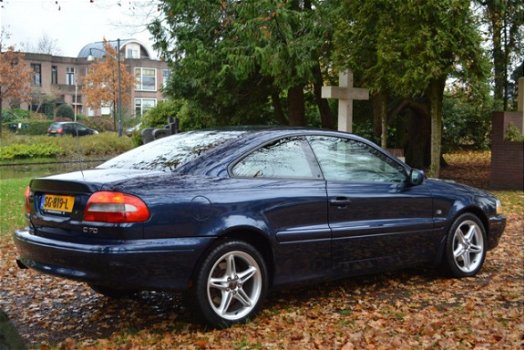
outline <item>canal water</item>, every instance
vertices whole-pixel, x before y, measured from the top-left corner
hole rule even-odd
[[[31,163],[26,163],[20,162],[20,163],[5,165],[7,164],[0,164],[0,179],[9,179],[21,177],[36,177],[62,173],[88,169],[93,168],[103,163],[106,160],[100,159],[95,160],[75,161]]]

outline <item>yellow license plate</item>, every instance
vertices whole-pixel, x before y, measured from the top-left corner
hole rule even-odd
[[[43,201],[42,208],[45,211],[54,211],[68,213],[72,212],[75,198],[72,196],[54,195],[46,194]]]

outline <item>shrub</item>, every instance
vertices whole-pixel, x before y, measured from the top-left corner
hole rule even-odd
[[[2,121],[6,123],[25,119],[29,119],[31,115],[29,111],[17,108],[12,108],[14,109],[10,109],[4,110],[2,112]]]
[[[56,110],[56,117],[63,118],[68,118],[73,119],[74,117],[74,113],[73,109],[70,105],[66,104],[61,104]]]
[[[161,101],[153,108],[148,111],[142,118],[142,124],[143,128],[148,127],[153,127],[160,128],[164,127],[167,123],[168,118],[171,117],[175,118],[178,114],[182,107],[184,103],[182,100],[164,100],[166,101]]]
[[[51,122],[49,121],[35,120],[33,120],[26,123],[22,124],[22,128],[17,131],[18,134],[25,135],[43,135],[47,134],[47,131]]]
[[[29,158],[53,158],[58,156],[62,152],[58,146],[51,144],[14,144],[12,145],[0,147],[0,160],[26,159]]]
[[[20,135],[45,135],[49,126],[51,122],[47,120],[33,120],[25,121],[27,120],[19,121],[15,121],[8,123],[3,123],[3,128],[8,129],[13,132]]]
[[[132,141],[127,136],[119,137],[118,134],[105,132],[105,133],[78,138],[78,146],[71,146],[77,148],[73,149],[78,152],[78,150],[84,155],[88,156],[95,155],[111,155],[123,153],[133,147]]]
[[[106,131],[114,131],[113,119],[111,117],[103,116],[99,116],[95,117],[85,117],[82,119],[82,123],[89,127],[97,130],[101,132]]]
[[[524,136],[520,129],[513,124],[509,124],[505,132],[504,139],[505,141],[510,142],[524,142]]]
[[[454,95],[445,95],[443,102],[443,151],[446,152],[464,147],[482,150],[487,149],[490,141],[491,117],[492,106],[487,99],[473,98],[462,92],[458,92]]]
[[[131,139],[127,137],[119,137],[114,133],[102,133],[97,135],[93,135],[74,138],[70,136],[57,137],[39,136],[26,136],[3,134],[2,143],[0,147],[0,160],[9,160],[35,158],[52,158],[56,157],[71,158],[80,156],[104,156],[120,154],[132,148],[133,146]]]

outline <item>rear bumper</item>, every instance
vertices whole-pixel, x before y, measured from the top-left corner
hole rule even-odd
[[[487,241],[488,239],[488,250],[495,248],[497,246],[506,226],[506,218],[500,215],[500,216],[489,217],[489,227]]]
[[[122,289],[149,290],[182,290],[187,288],[194,267],[200,255],[214,238],[208,237],[180,238],[107,242],[107,244],[85,244],[55,240],[33,235],[27,230],[19,230],[14,233],[13,238],[19,254],[19,262],[28,267],[47,274],[104,286]]]

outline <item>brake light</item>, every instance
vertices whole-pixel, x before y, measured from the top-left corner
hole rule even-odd
[[[27,186],[25,190],[25,210],[27,214],[30,214],[31,212],[30,198],[31,196],[31,190],[29,186]]]
[[[60,134],[64,133],[63,132],[63,128],[61,127],[59,128],[58,128],[56,132]]]
[[[143,201],[137,197],[131,195],[118,192],[100,191],[92,194],[87,203],[84,213],[84,221],[91,221],[111,223],[120,223],[143,222],[147,220],[150,216],[149,209]]]

